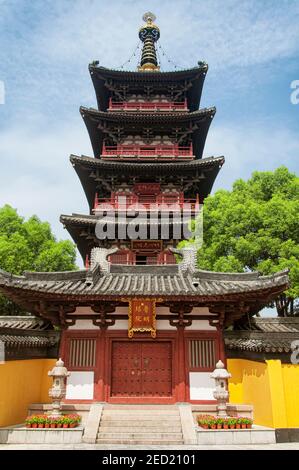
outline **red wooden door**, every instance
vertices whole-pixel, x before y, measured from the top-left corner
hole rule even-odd
[[[171,346],[171,342],[149,343],[144,342],[142,345],[142,392],[143,396],[161,396],[166,397],[172,395],[172,387]]]
[[[112,342],[112,370],[111,393],[111,397],[170,397],[172,394],[172,367],[171,342],[162,342],[158,343],[135,341],[137,342],[117,341]]]
[[[142,396],[141,367],[141,343],[117,342],[116,341],[112,343],[112,372],[111,395],[114,396]]]

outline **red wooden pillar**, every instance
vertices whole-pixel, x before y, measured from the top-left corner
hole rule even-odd
[[[105,364],[106,342],[106,328],[102,327],[100,331],[98,339],[98,363],[97,367],[98,373],[96,388],[94,396],[97,401],[105,402]]]
[[[62,359],[65,363],[66,366],[68,366],[67,362],[68,360],[67,353],[67,349],[66,345],[67,337],[66,330],[62,330],[61,334],[59,352],[58,357]]]
[[[185,326],[181,325],[177,325],[177,345],[178,351],[177,355],[178,359],[177,368],[177,389],[176,393],[177,397],[177,401],[182,402],[186,402],[186,372],[185,368],[186,368],[185,345],[185,338],[184,334]]]

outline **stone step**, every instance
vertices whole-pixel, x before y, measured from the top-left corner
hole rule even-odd
[[[101,424],[104,423],[119,424],[123,425],[124,423],[128,423],[133,426],[138,426],[138,427],[143,425],[143,423],[148,423],[154,425],[160,425],[160,423],[165,425],[172,426],[180,425],[181,421],[179,420],[181,419],[176,417],[172,419],[158,419],[154,417],[148,418],[143,417],[137,418],[126,416],[115,417],[113,416],[102,416],[101,420]]]
[[[163,433],[141,432],[117,432],[114,430],[109,432],[104,432],[100,431],[97,436],[97,439],[107,439],[111,440],[117,439],[138,440],[142,439],[151,440],[170,440],[168,439],[174,440],[178,439],[178,440],[182,439],[182,432],[167,432]]]
[[[110,439],[103,438],[99,438],[96,442],[100,444],[115,444],[136,445],[182,445],[184,440],[180,439],[172,439],[174,440],[169,439],[165,440],[157,439],[118,439],[120,438],[115,439],[109,438]]]
[[[111,429],[115,432],[126,432],[131,429],[137,430],[143,432],[159,432],[163,431],[167,432],[167,431],[171,430],[171,432],[181,432],[181,426],[179,423],[175,426],[171,426],[160,424],[154,423],[156,424],[150,423],[139,423],[138,427],[134,422],[133,424],[129,423],[125,423],[120,426],[119,423],[115,423],[111,424],[107,423],[101,423],[99,430],[101,432],[109,432]]]
[[[141,411],[148,410],[176,410],[177,412],[177,406],[175,405],[165,405],[145,404],[140,405],[132,404],[105,404],[104,409],[105,410],[143,410]]]
[[[149,416],[141,415],[121,414],[123,415],[108,415],[104,414],[101,416],[101,420],[114,421],[120,420],[121,421],[128,420],[138,422],[142,421],[153,422],[157,422],[161,423],[165,422],[170,424],[176,422],[180,422],[180,417],[179,415],[173,416],[162,416],[164,417],[153,415]]]
[[[104,444],[134,444],[172,445],[183,444],[183,438],[180,414],[178,407],[174,405],[127,405],[105,405],[103,411],[97,435],[97,442]]]
[[[135,409],[104,409],[102,414],[111,415],[109,414],[118,415],[126,414],[137,415],[142,415],[169,416],[175,416],[179,415],[179,413],[177,409],[161,410],[156,410],[147,409],[143,410]]]

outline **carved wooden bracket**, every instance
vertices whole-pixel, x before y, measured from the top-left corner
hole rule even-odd
[[[232,304],[221,305],[215,304],[209,305],[209,309],[210,313],[218,313],[218,319],[211,319],[209,322],[210,326],[214,326],[218,329],[221,329],[234,323],[234,321],[240,318],[250,311],[250,306],[242,302],[238,302],[240,303]]]
[[[48,320],[55,326],[61,326],[61,323],[59,317],[58,312],[49,311],[47,307],[47,305],[45,301],[39,301],[39,303],[34,305],[34,311],[40,316],[47,319]]]
[[[115,319],[109,318],[111,319],[107,319],[106,316],[108,313],[112,313],[115,312],[116,305],[113,303],[103,303],[99,304],[95,304],[91,306],[92,310],[100,315],[96,318],[92,320],[93,324],[96,326],[100,327],[101,329],[105,329],[115,324]]]
[[[169,320],[170,325],[172,326],[184,328],[191,325],[192,323],[192,319],[186,319],[183,315],[191,313],[193,309],[193,306],[189,304],[181,303],[173,303],[169,304],[169,308],[171,313],[177,313],[178,315],[172,319]]]
[[[99,318],[93,319],[92,321],[94,325],[100,327],[98,328],[105,329],[109,327],[109,326],[113,326],[115,323],[115,319],[107,319],[104,313],[100,314]]]
[[[177,328],[181,327],[182,328],[193,325],[192,324],[192,319],[185,319],[183,315],[184,314],[180,314],[179,313],[178,318],[169,320],[170,325],[175,327]]]
[[[171,313],[186,314],[187,314],[191,313],[193,309],[193,305],[192,304],[184,303],[177,303],[169,302],[171,303],[167,303],[164,305],[168,306]]]
[[[34,305],[34,310],[37,314],[46,319],[50,321],[54,326],[58,326],[64,329],[70,326],[75,324],[75,319],[68,319],[66,314],[74,313],[76,309],[76,305],[69,304],[67,305],[48,304],[44,301],[40,300],[39,303]]]

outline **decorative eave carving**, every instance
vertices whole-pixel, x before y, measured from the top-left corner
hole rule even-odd
[[[107,314],[115,312],[116,304],[114,303],[98,303],[100,304],[95,304],[91,305],[91,309],[100,315],[96,317],[98,318],[93,318],[92,321],[95,326],[97,326],[102,329],[105,329],[115,324],[115,319],[112,318],[108,319],[106,317]]]

